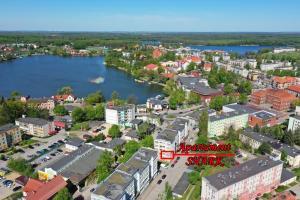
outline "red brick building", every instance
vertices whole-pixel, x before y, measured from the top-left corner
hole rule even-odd
[[[287,91],[291,94],[292,94],[297,97],[299,97],[300,95],[300,85],[292,85],[294,86],[289,86],[287,89]]]
[[[269,127],[273,126],[277,124],[277,118],[275,114],[265,111],[258,111],[260,112],[253,113],[249,115],[248,123],[250,127],[253,127],[257,125],[260,127],[264,127],[265,126]]]
[[[296,99],[298,99],[295,96],[289,93],[285,90],[265,89],[267,90],[262,90],[254,92],[251,95],[251,102],[255,104],[264,104],[262,103],[272,104],[273,109],[280,111],[288,110],[290,106],[291,102],[292,102]]]

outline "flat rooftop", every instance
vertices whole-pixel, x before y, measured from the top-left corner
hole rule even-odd
[[[164,129],[162,132],[158,133],[156,139],[159,139],[169,141],[172,143],[174,142],[177,135],[177,131],[169,129]]]
[[[179,180],[174,187],[173,192],[173,194],[176,194],[182,196],[185,192],[187,189],[189,185],[188,177],[188,173],[186,172],[184,172]]]
[[[220,190],[227,187],[228,186],[239,182],[264,171],[279,165],[283,165],[282,161],[275,161],[266,156],[263,156],[246,162],[240,165],[233,167],[229,169],[215,174],[210,176],[202,177],[204,178],[214,187],[218,190]]]

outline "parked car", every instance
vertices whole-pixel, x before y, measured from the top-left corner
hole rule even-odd
[[[162,179],[165,179],[167,175],[163,174],[165,175],[162,175]]]
[[[63,152],[63,150],[59,149],[56,150],[59,152]]]
[[[31,149],[34,149],[34,146],[31,145],[27,146]]]
[[[91,193],[95,191],[95,188],[92,188],[90,191]]]
[[[17,186],[13,188],[13,192],[15,192],[21,189],[23,187],[21,186]]]
[[[6,187],[11,187],[11,186],[13,183],[13,181],[9,180],[5,180],[4,182],[3,180],[3,185]]]
[[[49,154],[52,156],[56,156],[56,154],[54,153]]]
[[[171,167],[173,168],[175,165],[176,164],[172,164]]]
[[[157,184],[161,184],[162,182],[161,178],[157,183]]]

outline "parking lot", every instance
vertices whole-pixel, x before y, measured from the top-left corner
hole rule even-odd
[[[9,196],[15,192],[21,191],[22,187],[22,186],[15,182],[11,179],[7,179],[3,177],[1,177],[0,184],[0,190],[1,198],[3,199]]]

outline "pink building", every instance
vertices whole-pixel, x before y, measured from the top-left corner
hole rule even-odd
[[[283,166],[283,163],[279,160],[275,161],[266,156],[264,156],[254,159],[237,166],[216,174],[202,178],[201,200],[227,200],[232,199],[247,200],[251,200],[271,191],[278,187],[280,183]]]

